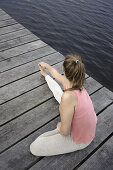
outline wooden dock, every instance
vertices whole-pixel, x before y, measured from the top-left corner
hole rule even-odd
[[[55,68],[61,73],[61,68],[64,56],[42,41],[27,29],[17,22],[10,16],[0,8],[0,170],[25,170],[29,169],[34,170],[72,170],[76,169],[83,170],[113,170],[113,92],[110,91],[101,84],[92,78],[86,75],[85,87],[90,95],[94,105],[95,110],[98,116],[98,120],[95,139],[88,147],[80,151],[64,154],[54,156],[44,157],[33,156],[30,152],[29,149],[30,144],[40,135],[45,132],[55,129],[58,121],[60,120],[58,108],[60,106],[53,96],[51,91],[50,91],[44,78],[41,74],[37,64],[41,61],[47,62]]]

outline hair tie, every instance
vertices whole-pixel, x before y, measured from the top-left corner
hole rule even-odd
[[[75,60],[76,64],[80,61],[79,60]]]

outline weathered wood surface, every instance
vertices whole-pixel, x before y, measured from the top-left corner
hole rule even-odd
[[[20,95],[22,93],[26,93],[22,95],[18,98],[20,99],[17,98],[6,103],[3,104],[5,105],[1,105],[1,111],[0,109],[1,117],[0,124],[7,122],[9,120],[9,116],[11,120],[16,114],[17,116],[18,114],[17,108],[18,104],[23,102],[23,100],[22,100],[25,95],[27,97],[28,94],[28,96],[30,95],[34,95],[31,97],[35,97],[34,93],[38,92],[37,93],[38,99],[37,98],[37,104],[39,104],[42,100],[41,98],[46,101],[47,100],[46,96],[46,92],[45,95],[44,99],[43,97],[43,91],[47,90],[48,92],[47,91],[47,96],[49,95],[49,91],[45,88],[47,86],[43,85],[45,82],[44,78],[42,78],[42,82],[40,82],[42,86],[37,87],[40,78],[40,74],[38,79],[38,77],[33,80],[37,82],[35,83],[37,88],[33,89],[33,90],[29,92],[29,89],[30,91],[33,87],[31,83],[21,84],[23,85],[19,87],[19,89],[15,88],[18,86],[13,87],[12,89],[12,91],[9,87],[10,95],[10,99],[12,94],[16,95],[17,94],[18,96],[17,91]],[[30,107],[30,99],[28,98],[25,98],[23,107],[24,107],[23,109],[25,109],[25,104],[25,102],[28,106],[26,107]],[[33,101],[34,100],[36,100],[36,98],[31,98],[32,102],[31,104],[34,105]],[[92,91],[95,90],[94,86],[90,86],[92,89]],[[11,102],[12,106],[12,108],[10,104],[10,109],[7,110],[7,106],[9,109],[9,105]],[[20,112],[22,106],[23,105],[18,105],[20,106],[19,108],[19,112]],[[86,86],[87,91],[89,91],[89,85],[88,87]],[[88,77],[87,82],[87,84],[90,83]],[[9,94],[8,92],[5,92],[1,94],[5,94],[7,93]],[[97,84],[97,88],[96,90],[98,89],[98,85]],[[16,110],[12,112],[12,109],[14,110]],[[21,89],[22,88],[20,87],[24,87],[24,90],[23,88]],[[27,99],[29,99],[29,102],[28,101]],[[30,89],[30,86],[32,87]],[[52,97],[51,94],[50,97]],[[7,117],[5,116],[6,114],[7,116]],[[25,92],[27,91],[28,93]],[[7,114],[8,111],[8,116]],[[39,89],[39,93],[38,91]],[[0,92],[2,92],[1,90]],[[14,98],[14,96],[12,97]],[[29,103],[29,105],[27,104]],[[15,104],[15,108],[14,106]],[[14,112],[16,111],[16,113]],[[22,113],[20,113],[18,113],[20,114]],[[11,118],[10,116],[11,114]],[[93,79],[92,80],[93,82]],[[36,103],[35,101],[34,102]],[[14,113],[14,116],[13,115]]]
[[[24,54],[19,55],[18,57],[14,57],[10,59],[10,62],[9,62],[6,60],[5,60],[1,62],[0,63],[0,73],[4,72],[8,70],[16,67],[27,63],[42,57],[45,56],[46,56],[55,52],[56,52],[54,49],[47,45],[45,46],[42,47],[44,48],[41,48],[28,52]]]
[[[15,32],[11,32],[7,34],[5,34],[0,36],[0,43],[9,41],[10,40],[14,39],[19,38],[26,35],[30,34],[32,33],[28,30],[24,28],[25,29],[14,31]]]
[[[8,85],[1,88],[0,91],[0,104],[4,104],[3,103],[12,99],[24,93],[41,85],[44,83],[44,78],[43,80],[40,76],[39,72],[32,75],[26,77],[17,81],[13,82],[13,85],[12,83]],[[87,88],[89,93],[93,93],[94,91],[99,89],[99,88],[103,86],[100,84],[95,80],[90,77],[87,80],[88,83],[85,83],[85,88]],[[90,88],[91,86],[92,88],[92,89]],[[95,86],[94,84],[95,82]]]
[[[17,23],[14,19],[11,18],[11,19],[3,21],[0,22],[0,28],[8,26],[13,25]]]
[[[84,159],[96,148],[98,147],[100,143],[108,137],[108,134],[112,133],[113,123],[112,124],[113,118],[113,114],[112,109],[113,111],[113,105],[109,107],[105,110],[105,111],[101,113],[98,117],[97,131],[96,136],[92,143],[88,147],[83,150],[70,153],[63,155],[62,154],[57,156],[45,157],[31,168],[31,170],[38,170],[42,169],[45,170],[56,169],[58,168],[60,170],[69,170],[74,168],[76,169],[75,167]]]
[[[99,161],[95,168],[98,169],[108,162],[111,164],[112,160],[112,151],[111,147],[113,130],[113,93],[104,87],[99,83],[91,77],[86,74],[86,81],[84,85],[91,97],[96,112],[98,116],[98,122],[97,127],[96,136],[93,142],[86,149],[62,155],[53,156],[49,157],[36,157],[31,154],[29,150],[29,147],[32,142],[37,137],[44,132],[52,130],[56,128],[56,125],[60,118],[58,107],[59,105],[55,99],[52,93],[48,87],[46,82],[43,76],[41,76],[39,69],[37,65],[41,60],[48,63],[58,70],[62,75],[62,71],[61,69],[64,58],[64,56],[59,53],[48,45],[42,41],[28,30],[14,20],[10,16],[0,9],[0,88],[0,154],[0,169],[4,170],[9,169],[7,170],[30,169],[34,170],[41,169],[49,169],[70,170],[79,168],[83,169],[92,167],[92,162],[94,158],[95,165],[96,163],[96,158],[102,160],[103,156],[101,153],[103,153],[103,148],[108,146],[104,153],[104,154],[109,153],[110,160],[108,161],[107,157],[105,162]]]
[[[10,49],[14,47],[29,43],[30,42],[38,40],[39,38],[31,34],[27,35],[26,35],[22,37],[19,37],[16,39],[11,40],[7,42],[0,43],[0,51],[4,51],[8,49]]]
[[[0,35],[4,35],[4,34],[8,33],[19,30],[23,29],[25,28],[21,25],[17,23],[17,24],[5,27],[1,28],[0,29]]]
[[[38,62],[42,61],[42,60],[40,57],[39,59],[37,59],[31,62],[25,64],[15,68],[7,71],[0,74],[0,87],[10,83],[21,78],[25,77],[29,75],[37,72],[38,70],[39,72]],[[63,60],[64,58],[60,53],[56,52],[57,53],[50,54],[44,57],[43,56],[43,61],[46,62],[50,62],[50,64],[54,64]],[[45,45],[41,43],[43,42],[40,43],[42,44],[38,43],[37,47],[38,46],[37,48],[40,48],[38,47]],[[37,55],[36,53],[37,57],[38,58],[38,54]]]
[[[103,170],[101,169],[108,170],[113,170],[113,135],[107,142],[106,141],[100,149],[99,147],[99,150],[90,157],[79,169],[80,170]]]
[[[1,9],[0,10],[0,15],[5,15],[7,13]]]
[[[17,144],[10,148],[5,152],[1,154],[1,163],[0,161],[1,166],[6,168],[6,170],[8,166],[10,170],[11,168],[12,170],[12,166],[16,169],[14,170],[18,169],[18,165],[21,169],[24,169],[30,167],[33,163],[35,164],[37,159],[37,163],[33,168],[34,169],[57,169],[59,166],[59,169],[64,169],[68,170],[72,169],[76,166],[88,155],[96,148],[97,148],[102,141],[105,140],[112,131],[113,125],[112,123],[113,119],[113,115],[112,108],[113,110],[113,105],[109,107],[98,116],[98,120],[96,137],[89,147],[83,150],[70,153],[64,155],[60,155],[48,157],[44,157],[39,163],[38,161],[40,158],[41,157],[36,157],[32,155],[31,154],[29,151],[29,145],[41,134],[47,131],[55,129],[57,123],[60,119],[58,117],[58,120],[56,119],[53,120],[49,123],[39,129],[37,128],[38,130],[33,132],[33,133],[19,142]],[[12,165],[11,163],[12,161]]]
[[[22,115],[20,115],[22,116],[17,118],[19,119],[15,119],[12,121],[3,126],[3,129],[2,127],[0,137],[3,142],[1,142],[0,149],[0,151],[4,149],[4,148],[8,147],[8,143],[10,146],[11,144],[16,142],[18,140],[24,137],[23,135],[25,135],[26,132],[27,133],[26,136],[29,132],[29,130],[32,130],[33,126],[32,124],[34,121],[34,127],[35,125],[35,121],[36,123],[36,127],[38,127],[39,123],[37,120],[42,121],[43,123],[43,118],[45,121],[45,117],[47,121],[49,119],[49,113],[48,109],[52,110],[51,111],[50,114],[50,120],[52,116],[52,119],[53,113],[51,116],[51,113],[55,112],[54,113],[54,114],[57,113],[57,115],[53,115],[56,116],[59,114],[57,109],[57,112],[53,111],[55,110],[49,109],[53,106],[51,105],[54,105],[54,101],[53,99],[49,100],[52,102],[47,101],[47,102],[43,103],[41,107],[41,105],[33,109]],[[44,99],[47,100],[46,96],[48,95],[48,91],[46,86],[46,93],[44,89],[42,89],[42,93],[40,95],[42,99],[43,94],[44,95]],[[6,135],[5,137],[4,134],[7,128],[7,136],[8,134],[7,139],[9,139],[12,141],[4,140],[4,136],[6,139]],[[47,109],[48,115],[47,113],[48,119],[46,117],[44,113],[43,112],[42,108],[43,108],[45,107],[46,110],[44,110],[45,114],[46,112]],[[37,96],[38,94],[38,99],[36,99],[40,101],[40,99],[38,93]],[[21,129],[23,125],[23,130],[21,133]],[[12,136],[11,140],[9,136],[10,135]],[[18,128],[16,129],[15,130],[15,125]],[[24,122],[29,122],[28,124],[27,124]],[[25,127],[25,124],[26,124],[27,127]],[[24,132],[24,127],[25,129],[25,133]],[[21,127],[20,129],[20,125],[21,123]],[[30,126],[32,127],[29,128],[29,126]],[[50,95],[49,99],[51,97]],[[31,122],[29,121],[33,121],[33,122]],[[6,144],[5,143],[7,143],[7,147]],[[35,114],[36,111],[36,116]],[[37,117],[39,116],[40,118]],[[18,135],[19,132],[19,137]],[[48,103],[48,102],[49,102],[49,105]],[[43,117],[44,115],[44,119]],[[33,119],[34,116],[34,120]],[[13,132],[13,136],[12,134]],[[22,136],[21,134],[22,132]],[[93,89],[93,86],[92,87]],[[44,93],[43,92],[44,90]],[[56,104],[55,105],[56,107]],[[32,120],[31,119],[32,117]]]
[[[5,15],[0,15],[0,22],[5,20],[12,19],[10,18],[12,17],[7,14],[3,14]]]
[[[0,52],[0,61],[6,60],[6,58],[9,62],[10,60],[10,58],[15,57],[16,55],[16,57],[21,54],[23,54],[30,51],[35,50],[35,49],[43,47],[43,46],[47,44],[45,43],[44,42],[40,40],[35,40],[37,41],[30,42],[26,44],[18,46],[19,47],[16,47],[6,50],[2,52]]]

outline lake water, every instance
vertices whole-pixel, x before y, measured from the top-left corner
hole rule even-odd
[[[56,0],[58,1],[52,0],[0,0],[0,7],[4,10],[14,18],[20,23],[22,24],[36,35],[42,40],[64,55],[71,53],[79,54],[82,57],[86,67],[86,72],[95,79],[106,87],[113,91],[113,0]]]

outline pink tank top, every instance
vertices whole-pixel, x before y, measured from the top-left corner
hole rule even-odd
[[[82,88],[84,89],[80,92],[79,90],[74,90],[78,98],[78,104],[75,110],[72,121],[71,126],[71,134],[77,144],[79,143],[83,143],[86,144],[93,140],[93,139],[95,136],[96,129],[97,117],[95,112],[94,109],[91,99],[85,88]],[[65,87],[64,88],[65,90]]]

